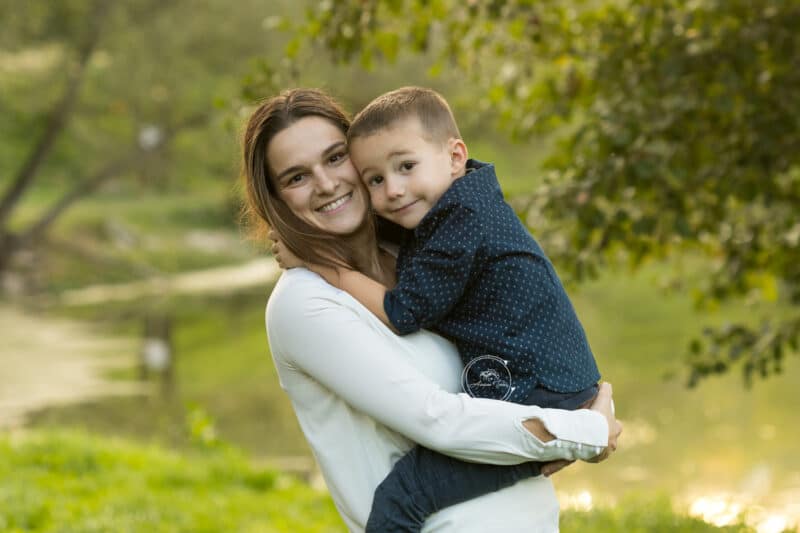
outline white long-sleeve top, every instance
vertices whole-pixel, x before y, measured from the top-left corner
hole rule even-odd
[[[446,340],[426,330],[400,338],[348,294],[333,287],[311,271],[299,268],[284,272],[272,292],[265,312],[270,347],[280,382],[289,397],[340,514],[351,531],[362,532],[370,510],[374,490],[395,463],[415,442],[462,460],[495,464],[516,464],[527,460],[588,459],[599,453],[607,444],[608,426],[603,415],[587,410],[565,411],[469,397],[458,392],[461,364],[455,348]],[[459,533],[497,531],[558,532],[558,505],[551,482],[541,476],[519,482],[514,486],[440,511],[427,520],[424,532]],[[529,418],[539,418],[556,438],[544,444],[521,425]]]

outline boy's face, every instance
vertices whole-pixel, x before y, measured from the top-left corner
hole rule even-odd
[[[373,208],[379,215],[408,229],[414,229],[449,187],[455,179],[463,175],[463,165],[454,164],[451,144],[463,142],[454,138],[443,144],[427,139],[417,118],[409,118],[397,122],[371,135],[354,139],[349,146],[351,158],[369,191]]]

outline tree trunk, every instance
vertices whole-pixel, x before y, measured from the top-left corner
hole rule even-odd
[[[8,266],[13,255],[17,250],[19,246],[18,244],[18,240],[15,235],[7,232],[0,232],[0,275],[4,272]]]
[[[49,115],[43,136],[39,140],[15,177],[0,199],[0,228],[6,227],[9,217],[25,191],[33,182],[41,165],[48,155],[59,135],[63,130],[74,107],[90,58],[98,43],[100,30],[107,8],[107,2],[100,2],[94,12],[95,16],[89,25],[89,34],[78,50],[78,64],[76,69],[67,69],[70,73],[64,93]]]

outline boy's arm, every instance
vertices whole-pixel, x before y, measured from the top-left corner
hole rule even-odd
[[[422,246],[409,256],[398,273],[397,285],[384,296],[384,309],[390,321],[402,335],[435,325],[448,315],[463,296],[475,274],[482,267],[479,256],[485,237],[485,225],[474,211],[461,205],[451,205],[439,211],[433,219],[424,221],[430,226],[424,229],[427,237]]]
[[[383,303],[385,295],[387,291],[386,287],[363,274],[359,272],[343,268],[338,268],[306,263],[296,256],[284,246],[276,232],[270,230],[268,237],[275,242],[271,249],[274,257],[282,269],[288,269],[302,266],[316,273],[322,277],[331,285],[347,292],[363,305],[396,333],[384,310]]]

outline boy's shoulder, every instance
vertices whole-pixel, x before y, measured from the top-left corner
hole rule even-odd
[[[467,163],[467,171],[465,175],[455,180],[438,202],[440,207],[456,204],[479,212],[486,208],[488,203],[504,202],[501,189],[495,173],[494,165],[471,159]]]

